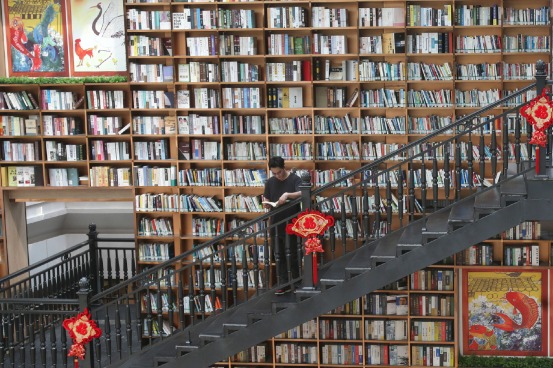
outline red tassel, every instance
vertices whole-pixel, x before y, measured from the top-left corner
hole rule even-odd
[[[74,368],[79,368],[79,360],[80,359],[76,358],[74,360]]]
[[[317,254],[318,253],[314,252],[312,254],[312,269],[313,281],[313,285],[316,286],[318,281],[318,271]]]
[[[535,158],[536,164],[536,175],[539,175],[540,173],[540,147],[538,146],[536,146],[536,160]]]

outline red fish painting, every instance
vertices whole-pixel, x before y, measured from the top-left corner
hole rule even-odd
[[[469,341],[473,341],[469,345],[471,350],[497,350],[497,339],[495,334],[493,330],[484,326],[479,324],[476,324],[469,327]]]
[[[514,307],[514,314],[520,313],[521,317],[520,323],[516,323],[512,318],[503,313],[496,313],[495,315],[499,317],[503,320],[503,323],[498,324],[494,324],[494,327],[505,331],[510,332],[520,329],[529,329],[533,327],[539,318],[539,308],[537,302],[532,298],[520,292],[510,291],[506,293],[505,299]]]

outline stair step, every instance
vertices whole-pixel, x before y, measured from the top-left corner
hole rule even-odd
[[[371,258],[370,264],[371,268],[375,268],[378,264],[386,262],[389,260],[396,258],[397,250],[397,245],[403,231],[396,231],[390,234],[389,234],[382,238],[378,239],[378,243],[374,252]]]
[[[348,279],[355,276],[370,270],[371,268],[371,258],[378,245],[374,244],[370,246],[365,246],[361,248],[356,252],[355,257],[351,258],[345,267],[345,275],[346,279]],[[379,240],[375,241],[378,242]]]
[[[516,177],[512,178],[505,182],[500,184],[501,200],[501,205],[504,206],[511,204],[520,200],[526,198],[527,194],[526,179],[521,175]]]
[[[415,221],[417,222],[410,223],[403,228],[403,232],[400,238],[397,243],[396,255],[399,256],[403,254],[407,251],[410,251],[417,248],[422,246],[422,230],[424,225],[424,221]]]
[[[449,229],[448,218],[449,220],[450,209],[448,208],[431,214],[427,217],[425,226],[422,232],[422,237],[423,245],[433,240],[442,236],[447,235]]]
[[[474,205],[476,216],[481,217],[493,213],[501,208],[501,196],[500,191],[498,187],[493,188],[481,191],[476,195]]]
[[[464,200],[457,202],[453,205],[449,215],[448,224],[449,222],[450,231],[453,231],[457,229],[475,221],[475,197],[471,197]]]
[[[370,244],[362,247],[355,251],[349,253],[333,261],[326,266],[322,267],[319,271],[320,279],[319,277],[319,282],[322,288],[326,289],[343,283],[346,279],[345,269],[349,262],[356,257],[358,253],[365,250],[365,248],[373,246],[374,242]]]

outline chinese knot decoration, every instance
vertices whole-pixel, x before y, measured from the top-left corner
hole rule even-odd
[[[545,88],[541,94],[520,109],[521,114],[533,127],[533,132],[532,137],[529,143],[532,144],[537,145],[536,150],[536,170],[539,170],[539,154],[540,146],[545,148],[547,141],[546,131],[553,123],[553,103],[547,94]]]
[[[288,224],[286,228],[286,233],[293,235],[297,235],[308,240],[305,241],[305,254],[307,255],[312,254],[313,260],[313,282],[316,286],[318,279],[318,268],[316,253],[323,253],[324,251],[321,241],[318,236],[323,234],[327,229],[334,225],[334,219],[331,215],[326,215],[316,210],[309,210],[309,209],[301,213]]]
[[[95,338],[99,338],[102,334],[101,329],[97,326],[96,322],[92,320],[89,311],[85,308],[84,312],[80,313],[75,317],[64,319],[63,326],[68,332],[73,342],[68,355],[74,357],[74,367],[79,367],[78,359],[84,360],[86,351],[85,350],[85,344],[89,343]]]

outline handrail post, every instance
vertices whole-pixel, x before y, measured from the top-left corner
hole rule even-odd
[[[311,175],[308,173],[303,173],[301,177],[302,181],[300,185],[301,196],[302,200],[302,211],[306,210],[311,209],[312,205],[311,192]],[[307,256],[304,255],[303,260],[304,264],[303,269],[304,274],[303,276],[302,291],[311,291],[315,289],[315,285],[313,281],[313,257]],[[302,239],[302,246],[305,242],[305,239]]]
[[[89,224],[89,230],[88,235],[90,258],[90,276],[92,279],[92,290],[94,296],[101,290],[101,279],[99,275],[101,274],[98,269],[98,233],[96,230],[96,224]]]
[[[536,168],[536,175],[547,177],[548,175],[546,169],[547,162],[549,162],[550,158],[548,160],[547,154],[551,152],[550,143],[551,145],[551,128],[548,128],[547,135],[547,144],[546,148],[537,147],[538,151],[539,158],[537,158],[538,163],[539,167]],[[546,86],[547,80],[547,76],[546,65],[543,60],[538,60],[536,63],[536,92],[538,97],[542,92]]]
[[[77,295],[79,306],[79,311],[82,312],[86,309],[90,310],[89,309],[89,302],[90,292],[91,292],[89,279],[84,277],[79,280],[79,291],[77,291]],[[79,366],[85,368],[90,368],[94,366],[94,354],[91,342],[90,344],[89,342],[88,347],[85,347],[87,350],[84,360],[80,362]]]

